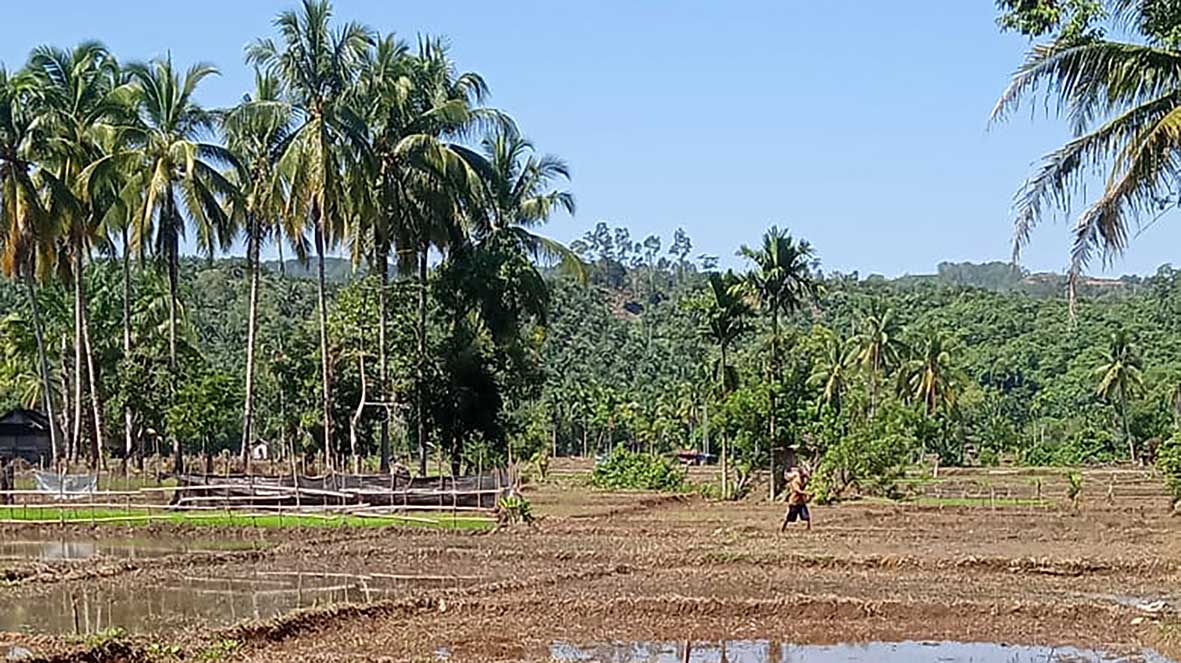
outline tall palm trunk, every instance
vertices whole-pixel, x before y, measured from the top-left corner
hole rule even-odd
[[[295,452],[294,439],[288,447],[287,439],[289,431],[286,406],[286,391],[280,383],[279,394],[279,404],[281,425],[280,429],[281,445],[284,450],[289,450],[291,457],[292,474],[295,475]],[[282,296],[287,289],[286,277],[285,260],[283,252],[283,237],[279,234],[276,239],[279,265],[279,276],[278,285],[280,289],[280,302],[285,302],[286,298]],[[284,332],[282,329],[277,336],[277,345],[280,356],[285,356]]]
[[[878,387],[877,380],[880,367],[880,350],[875,350],[872,357],[871,370],[868,381],[869,397],[869,419],[872,420],[876,413],[876,408],[878,392]]]
[[[772,310],[772,355],[770,365],[772,376],[772,382],[769,394],[769,406],[770,410],[769,423],[770,434],[769,441],[769,499],[774,502],[777,492],[777,484],[775,472],[775,451],[777,444],[777,424],[776,415],[777,393],[781,373],[778,353],[779,327],[778,312]]]
[[[73,238],[74,303],[74,354],[73,377],[73,420],[72,453],[76,457],[82,446],[83,396],[83,339],[82,330],[83,322],[84,290],[81,240],[77,237]]]
[[[391,400],[388,387],[388,360],[387,339],[389,270],[389,249],[384,245],[379,253],[379,261],[378,268],[380,276],[379,298],[379,396],[386,405],[380,424],[380,472],[384,474],[390,472],[390,450],[389,429],[390,409],[388,404]]]
[[[1133,463],[1137,463],[1138,461],[1135,444],[1130,431],[1130,426],[1128,416],[1128,412],[1125,389],[1121,386],[1120,393],[1120,402],[1123,424],[1125,435],[1129,448],[1130,457]]]
[[[62,368],[59,372],[60,392],[63,404],[62,413],[62,431],[73,431],[73,419],[71,415],[71,387],[69,381],[69,342],[68,333],[63,332],[60,338],[60,364]],[[63,433],[63,443],[65,447],[63,451],[63,457],[68,461],[75,460],[77,451],[76,440],[72,435],[67,439]]]
[[[724,430],[721,435],[720,460],[722,477],[721,478],[722,499],[725,500],[729,498],[727,444]],[[721,343],[721,360],[719,390],[719,395],[724,397],[726,390],[726,380],[727,362],[726,343]]]
[[[317,256],[318,284],[318,306],[320,334],[322,397],[323,435],[325,456],[328,469],[333,470],[333,460],[331,418],[331,392],[327,324],[325,268],[324,264],[325,238],[323,210],[317,210],[314,237]]]
[[[131,288],[130,265],[130,250],[128,232],[126,226],[122,230],[123,253],[122,260],[123,294],[122,309],[123,321],[123,354],[125,362],[130,359],[131,351]],[[125,436],[123,465],[126,474],[135,448],[133,430],[133,414],[129,399],[125,398],[123,411]],[[125,390],[129,387],[124,385]]]
[[[83,337],[94,428],[91,446],[91,458],[95,468],[105,469],[105,461],[102,454],[106,448],[100,391],[93,349],[89,332],[88,317],[84,306],[82,321],[82,333]]]
[[[170,401],[175,402],[179,382],[178,370],[177,341],[179,272],[178,240],[172,212],[172,205],[166,203],[168,212],[165,217],[167,226],[167,263],[169,294],[169,356],[170,378]],[[174,430],[169,428],[169,436],[173,447],[174,457],[174,471],[178,476],[184,472],[184,459],[182,445]],[[170,195],[166,200],[171,200]]]
[[[425,477],[427,469],[427,454],[426,433],[424,421],[424,393],[425,371],[427,341],[426,336],[428,248],[424,245],[419,252],[418,261],[418,273],[419,285],[417,319],[417,337],[418,351],[416,377],[416,427],[419,458],[419,474]]]
[[[350,419],[350,452],[353,471],[356,475],[360,473],[360,457],[358,453],[358,445],[357,432],[367,399],[367,383],[365,369],[364,359],[363,355],[358,355],[358,360],[361,389],[357,407]]]
[[[707,389],[704,395],[702,407],[702,429],[703,453],[708,456],[711,453],[709,431],[709,414],[708,403],[709,397]]]
[[[260,243],[257,220],[252,215],[248,221],[248,243],[247,267],[250,280],[250,293],[248,319],[248,333],[246,353],[243,431],[240,451],[243,463],[249,473],[250,451],[253,435],[253,408],[256,332],[259,284],[261,271],[259,261]]]
[[[38,356],[38,365],[42,386],[42,404],[49,422],[49,429],[51,444],[52,459],[56,462],[60,449],[58,422],[55,414],[53,394],[54,389],[50,375],[44,331],[37,299],[35,279],[31,263],[27,268],[25,274],[25,279]]]

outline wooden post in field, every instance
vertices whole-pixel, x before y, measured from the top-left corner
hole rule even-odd
[[[289,440],[290,450],[290,468],[293,481],[293,488],[295,491],[295,501],[297,514],[301,507],[301,498],[299,482],[296,463],[294,439]]]
[[[722,499],[727,500],[729,496],[728,484],[727,447],[727,442],[726,437],[723,433],[721,440],[721,478],[721,485]]]

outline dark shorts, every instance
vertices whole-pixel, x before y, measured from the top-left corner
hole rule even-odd
[[[802,504],[798,505],[789,505],[785,518],[788,523],[794,522],[798,519],[806,522],[810,522],[810,514],[806,504]]]

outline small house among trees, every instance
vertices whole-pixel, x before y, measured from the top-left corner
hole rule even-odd
[[[40,412],[26,409],[14,409],[0,416],[0,457],[11,459],[22,459],[34,465],[47,465],[52,462],[52,449],[48,418]]]

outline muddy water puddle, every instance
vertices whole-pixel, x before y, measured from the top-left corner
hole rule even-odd
[[[48,634],[89,634],[116,627],[132,633],[156,633],[192,625],[225,626],[249,619],[265,619],[297,609],[348,603],[360,603],[406,595],[412,591],[451,588],[473,583],[477,579],[436,576],[416,576],[387,573],[336,573],[317,571],[294,571],[260,567],[244,572],[182,575],[167,585],[136,586],[128,583],[104,583],[84,588],[62,586],[0,606],[0,631]]]
[[[1080,649],[1006,645],[997,643],[915,642],[820,645],[795,645],[764,641],[732,641],[723,643],[676,643],[664,642],[606,643],[584,646],[555,641],[549,651],[550,660],[567,663],[584,662],[609,663],[925,663],[964,662],[981,663],[1109,663],[1122,662],[1153,663],[1169,663],[1168,659],[1148,651],[1134,654],[1116,654]]]
[[[83,560],[101,557],[120,559],[149,559],[184,553],[221,552],[262,548],[264,544],[248,541],[182,541],[165,539],[99,538],[23,538],[16,540],[0,540],[0,560],[22,560],[55,561]]]

